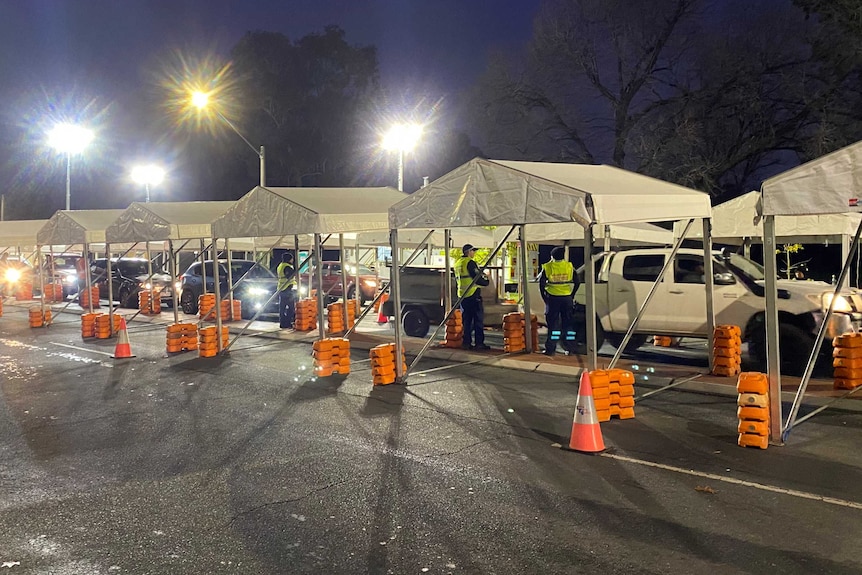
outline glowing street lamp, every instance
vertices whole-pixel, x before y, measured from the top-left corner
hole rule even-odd
[[[156,186],[164,180],[165,171],[160,167],[155,165],[148,165],[146,166],[140,166],[133,169],[131,175],[132,179],[137,183],[145,186],[146,194],[146,202],[150,203],[150,185]]]
[[[53,128],[49,134],[49,145],[53,148],[61,152],[66,154],[67,165],[66,184],[66,210],[70,210],[71,186],[71,158],[73,154],[80,154],[93,139],[94,135],[91,130],[72,124],[59,124]]]
[[[422,126],[415,124],[397,124],[392,127],[383,138],[383,148],[390,151],[398,151],[399,155],[398,178],[398,190],[403,192],[404,166],[404,153],[410,151],[414,148],[422,134]]]
[[[264,146],[260,146],[259,152],[237,128],[232,122],[216,109],[211,108],[214,113],[223,121],[259,156],[260,162],[260,186],[265,188],[265,151]],[[208,93],[200,91],[194,91],[191,95],[191,104],[201,110],[207,108],[210,98]]]

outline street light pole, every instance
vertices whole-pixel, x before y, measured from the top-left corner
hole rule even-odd
[[[403,192],[404,190],[403,179],[404,181],[404,149],[400,147],[399,152],[398,177],[398,191]]]
[[[398,124],[391,127],[383,139],[383,148],[387,150],[398,152],[398,190],[404,192],[404,159],[405,153],[413,149],[422,133],[422,127],[415,124]]]
[[[49,145],[66,156],[66,197],[65,206],[67,211],[71,209],[71,163],[72,155],[81,153],[86,146],[91,142],[94,136],[92,131],[72,124],[57,124],[48,135],[49,139]]]
[[[160,166],[152,165],[141,166],[137,167],[132,170],[131,177],[136,183],[144,185],[145,189],[145,202],[150,203],[150,186],[160,184],[164,180],[165,172]]]

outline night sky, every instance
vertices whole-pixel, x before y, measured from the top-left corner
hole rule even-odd
[[[516,51],[527,42],[541,0],[436,0],[432,3],[407,0],[168,0],[0,0],[0,131],[0,138],[12,138],[20,156],[0,158],[7,176],[1,184],[6,191],[25,180],[51,188],[64,186],[65,164],[61,156],[47,146],[46,131],[60,119],[75,120],[77,115],[96,129],[96,140],[73,168],[73,210],[111,206],[88,205],[82,187],[101,187],[107,178],[149,158],[160,162],[171,145],[170,135],[148,133],[147,127],[138,125],[143,95],[158,90],[152,74],[165,62],[181,54],[189,59],[224,58],[246,32],[260,30],[283,33],[293,41],[332,24],[342,27],[351,45],[376,45],[382,85],[389,101],[408,107],[419,100],[452,102],[478,78],[485,68],[489,54],[497,50]],[[175,173],[173,183],[181,182],[182,174]]]

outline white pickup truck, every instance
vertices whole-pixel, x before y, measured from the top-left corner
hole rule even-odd
[[[604,341],[619,345],[671,252],[670,248],[649,248],[604,253],[599,256],[596,266],[596,306],[599,346]],[[681,249],[645,310],[627,348],[632,349],[644,343],[650,334],[688,337],[707,337],[705,282],[703,276],[703,254],[701,250]],[[764,275],[762,266],[738,254],[726,252],[714,255],[714,304],[717,324],[739,325],[753,357],[764,365],[766,360],[764,319],[765,305]],[[823,282],[779,280],[777,284],[782,371],[800,374],[810,354],[816,334],[832,297],[833,287]],[[826,333],[825,351],[829,351],[831,337],[859,328],[862,317],[862,294],[854,290],[843,290],[836,303]],[[543,323],[542,302],[536,283],[531,283],[531,307]],[[582,267],[580,272],[581,284],[574,299],[583,306],[585,299]]]

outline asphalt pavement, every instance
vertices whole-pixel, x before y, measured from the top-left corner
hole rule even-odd
[[[78,317],[61,315],[50,329],[28,329],[25,313],[7,307],[0,330],[0,572],[78,574],[117,573],[861,573],[857,550],[862,500],[858,495],[862,413],[830,409],[798,427],[787,446],[762,450],[737,447],[735,399],[730,396],[669,390],[638,401],[635,419],[601,424],[608,450],[597,457],[565,451],[577,393],[575,377],[477,364],[461,365],[430,356],[406,385],[372,386],[368,351],[353,349],[350,375],[313,378],[310,342],[251,336],[238,340],[227,357],[203,359],[191,352],[169,356],[164,350],[165,331],[162,325],[134,322],[128,330],[135,359],[113,360],[114,340],[81,340]],[[638,396],[653,389],[640,382]]]

